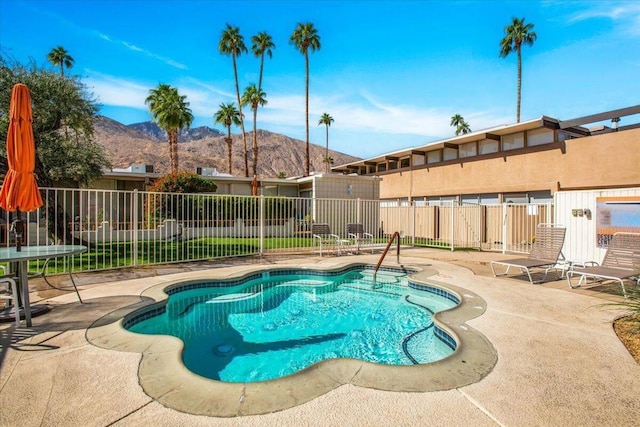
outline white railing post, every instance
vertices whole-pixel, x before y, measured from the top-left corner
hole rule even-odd
[[[416,204],[414,200],[411,200],[410,203],[411,203],[412,215],[411,236],[411,247],[415,247],[416,224]]]
[[[131,222],[132,222],[131,228],[132,236],[132,248],[131,246],[132,262],[134,267],[138,267],[138,214],[139,210],[138,199],[138,190],[134,188],[132,195],[132,202],[131,204],[133,213],[132,214]]]
[[[453,199],[450,203],[450,207],[451,217],[450,219],[451,223],[451,240],[450,245],[451,251],[454,251],[455,239],[455,218],[454,205],[455,201]]]
[[[265,199],[264,195],[261,195],[259,201],[259,252],[261,258],[264,254],[264,249],[265,227]],[[273,212],[272,215],[273,217]]]
[[[502,206],[503,207],[502,212],[502,240],[501,238],[502,244],[502,253],[505,254],[506,252],[507,240],[507,203],[503,203]]]

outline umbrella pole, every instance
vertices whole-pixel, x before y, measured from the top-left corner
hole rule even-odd
[[[18,208],[16,211],[17,219],[14,220],[12,224],[12,228],[15,234],[16,240],[16,251],[19,252],[21,251],[24,228],[24,224],[21,218],[20,210]]]

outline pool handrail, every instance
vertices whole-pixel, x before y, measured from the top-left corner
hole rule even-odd
[[[384,250],[374,270],[373,277],[375,283],[376,276],[377,272],[392,244],[394,240],[397,236],[397,251],[396,255],[397,259],[396,261],[399,265],[400,261],[400,235],[398,231],[393,233]]]

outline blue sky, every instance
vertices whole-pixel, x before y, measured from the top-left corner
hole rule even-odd
[[[538,38],[533,47],[523,48],[522,122],[545,115],[563,120],[638,104],[640,99],[640,1],[256,1],[136,0],[49,1],[0,0],[0,50],[24,63],[31,58],[47,67],[46,54],[60,44],[75,58],[75,66],[66,73],[79,75],[99,100],[102,114],[126,124],[151,120],[144,101],[150,89],[163,82],[175,86],[186,96],[195,117],[193,126],[214,126],[212,118],[220,103],[236,100],[231,58],[218,53],[217,46],[226,22],[239,27],[249,48],[251,36],[263,30],[271,34],[276,45],[272,59],[266,59],[263,86],[269,104],[258,112],[258,128],[305,140],[304,91],[304,58],[288,41],[298,22],[313,22],[320,36],[321,49],[310,55],[310,142],[325,145],[325,128],[316,124],[324,111],[335,119],[329,131],[330,148],[363,158],[427,143],[454,134],[449,118],[460,113],[474,130],[515,122],[517,57],[499,58],[499,42],[514,15],[534,24]],[[249,52],[238,59],[241,90],[258,79],[259,60]],[[253,129],[250,112],[246,121],[247,130]]]

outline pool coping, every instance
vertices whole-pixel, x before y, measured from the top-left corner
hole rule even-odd
[[[421,392],[448,390],[476,383],[489,374],[497,362],[497,351],[485,336],[464,322],[482,315],[486,310],[486,302],[478,295],[464,288],[439,282],[433,278],[439,273],[434,267],[411,263],[387,266],[394,269],[407,268],[418,271],[410,274],[412,282],[443,289],[452,293],[460,299],[460,305],[434,315],[434,324],[453,338],[458,343],[454,353],[443,359],[423,365],[403,366],[382,365],[354,359],[334,359],[320,362],[294,374],[279,379],[252,383],[227,383],[204,378],[188,370],[181,361],[182,341],[175,337],[137,334],[124,329],[123,324],[127,316],[140,309],[149,310],[165,303],[168,296],[163,290],[175,285],[206,280],[230,280],[267,270],[282,270],[282,266],[251,266],[228,274],[223,269],[204,272],[185,279],[170,280],[150,287],[141,293],[142,301],[138,304],[115,311],[96,321],[86,332],[86,338],[92,344],[105,349],[142,354],[138,370],[139,382],[146,394],[163,405],[189,414],[224,417],[266,414],[290,408],[312,400],[345,384],[386,391]],[[317,271],[338,271],[352,266],[371,265],[367,263],[344,262],[328,267],[317,266],[307,267],[298,265],[289,269]]]

